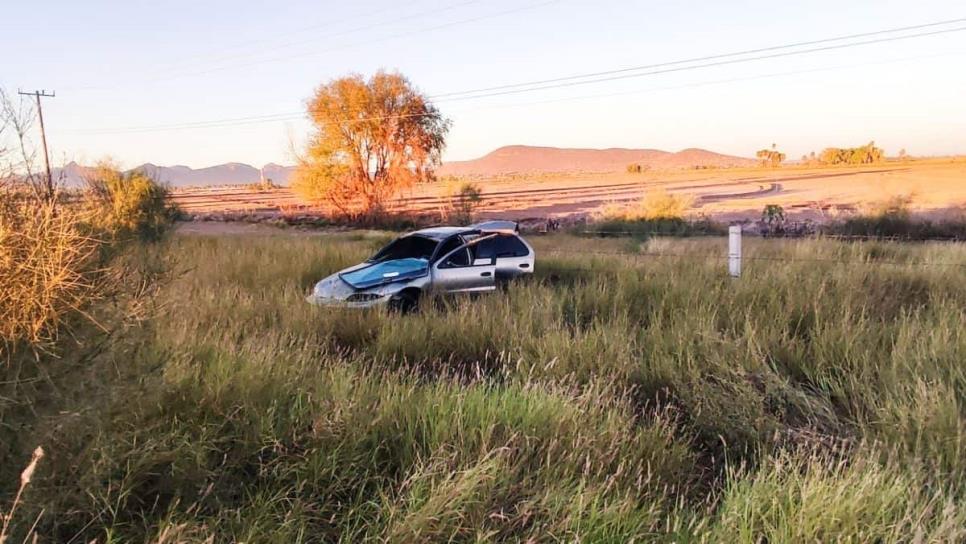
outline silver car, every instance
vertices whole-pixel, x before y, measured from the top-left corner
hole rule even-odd
[[[382,305],[405,312],[415,309],[422,295],[429,293],[463,293],[489,291],[515,278],[534,273],[535,250],[519,235],[517,223],[505,221],[490,221],[466,227],[436,227],[419,230],[395,239],[365,262],[338,272],[318,282],[307,299],[312,304],[363,308]]]

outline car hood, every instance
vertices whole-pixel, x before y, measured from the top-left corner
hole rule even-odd
[[[410,280],[424,276],[429,273],[429,263],[427,259],[411,258],[406,258],[375,263],[365,264],[350,268],[338,274],[344,282],[357,289],[365,289],[380,285]]]

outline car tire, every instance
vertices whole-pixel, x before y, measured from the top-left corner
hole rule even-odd
[[[388,307],[391,312],[396,312],[404,315],[407,314],[412,313],[418,310],[419,301],[418,297],[415,293],[408,291],[404,291],[390,298],[388,303]]]

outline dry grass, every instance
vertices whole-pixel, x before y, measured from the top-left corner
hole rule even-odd
[[[653,189],[648,191],[642,199],[632,205],[610,204],[605,206],[600,213],[600,219],[604,221],[647,221],[676,220],[683,219],[688,211],[693,206],[694,200],[690,195],[673,194],[663,189]]]

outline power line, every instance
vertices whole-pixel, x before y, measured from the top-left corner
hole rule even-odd
[[[404,21],[422,18],[428,15],[435,15],[479,3],[482,0],[467,0],[434,9],[419,11],[391,19],[351,28],[326,35],[324,38],[329,38],[347,35],[384,26],[392,25]],[[267,48],[261,49],[259,53],[281,50],[302,45],[306,45],[319,41],[317,37],[312,39],[286,42]],[[230,60],[243,58],[243,55],[235,55],[227,57],[223,57],[215,60]]]
[[[828,46],[743,58],[666,69],[640,73],[617,75],[593,79],[587,79],[539,86],[448,98],[442,101],[455,101],[509,95],[552,89],[563,88],[657,75],[744,63],[812,53],[830,51],[875,44],[891,42],[950,33],[966,31],[966,26],[928,32]]]
[[[597,83],[615,80],[659,75],[674,72],[696,70],[703,68],[833,50],[841,49],[962,31],[966,30],[966,26],[956,28],[842,44],[817,48],[806,49],[761,56],[742,58],[635,74],[627,74],[619,76],[577,81],[570,81],[544,86],[477,94],[466,96],[454,96],[459,93],[449,93],[450,99],[444,95],[433,95],[428,98],[444,97],[439,102],[461,101],[580,85]],[[142,132],[199,128],[215,128],[265,122],[274,122],[299,119],[305,116],[305,111],[300,111],[192,122],[163,125],[141,126],[84,131],[86,133]],[[920,28],[948,23],[948,21],[940,22],[861,34],[866,35],[881,34],[911,28]],[[799,44],[792,44],[785,46],[774,46],[760,50],[775,50],[799,46]],[[682,60],[658,64],[668,66],[690,62],[692,60]],[[844,39],[840,37],[801,43],[819,43]],[[692,85],[684,85],[670,88],[676,89],[705,85],[709,83],[700,83]],[[568,76],[559,80],[590,77],[594,74],[585,74],[581,76]],[[786,75],[820,70],[813,69],[799,72],[788,72],[778,75]],[[721,58],[726,55],[711,55],[703,58]],[[613,73],[631,70],[627,68],[606,72]],[[359,122],[381,118],[354,120]],[[596,96],[592,95],[577,98],[592,98]],[[742,52],[729,54],[733,55],[746,54]],[[512,85],[505,85],[501,88],[507,88]],[[757,76],[749,79],[755,79],[763,76]],[[740,79],[724,81],[740,81]],[[475,91],[463,91],[469,93]]]
[[[307,31],[328,28],[361,18],[370,18],[373,14],[370,8],[351,16],[332,21],[328,21],[324,23],[305,26],[286,31],[286,36],[303,33]],[[230,45],[225,49],[229,51],[248,49],[261,44],[272,43],[273,40],[259,39]],[[386,24],[393,21],[385,21],[330,34],[326,34],[320,38],[329,38]],[[182,61],[207,60],[215,62],[238,57],[233,56],[225,57],[211,57],[201,54],[182,59]],[[410,0],[406,2],[396,2],[385,11],[397,11],[409,7],[418,2],[418,0]],[[172,66],[178,62],[169,62]],[[404,16],[409,19],[414,16]]]
[[[965,51],[953,51],[942,53],[895,58],[880,61],[857,63],[847,65],[827,66],[805,69],[754,75],[742,77],[722,79],[683,84],[615,92],[590,94],[507,104],[462,111],[474,111],[520,107],[584,100],[598,98],[633,95],[663,91],[679,90],[730,83],[753,81],[764,79],[796,75],[808,74],[868,66],[880,65],[953,55],[962,55]]]
[[[826,43],[870,37],[871,36],[923,29],[966,22],[966,18],[959,18],[929,23],[881,30],[781,45],[732,52],[639,66],[628,67],[604,71],[580,74],[526,82],[502,85],[440,94],[432,98],[439,98],[460,95],[509,89],[528,86],[541,85],[579,79],[604,76],[635,71],[645,70],[719,59],[815,45]]]
[[[396,23],[402,21],[420,18],[429,15],[433,15],[480,2],[482,0],[465,0],[461,2],[438,8],[416,12],[391,19],[359,26],[306,40],[285,42],[271,47],[260,49],[258,53],[277,50],[330,38],[346,35]],[[198,72],[178,73],[176,69],[179,63],[175,62],[161,69],[170,74],[153,77],[147,81],[156,82],[174,78],[204,74],[225,69],[217,67],[210,70],[203,70]],[[372,13],[366,12],[353,17],[349,17],[322,25],[313,25],[294,30],[293,32],[301,32],[347,22]],[[206,63],[217,63],[244,57],[252,53],[244,53],[210,58]],[[228,50],[239,50],[247,48],[253,44],[266,43],[267,39],[229,47]],[[95,90],[113,88],[105,86],[96,85],[92,86],[72,87],[73,90]],[[190,65],[193,59],[203,60],[205,56],[197,55],[186,60]],[[398,10],[399,6],[392,8]],[[407,5],[415,3],[411,1]]]
[[[956,268],[966,268],[966,263],[936,262],[906,262],[886,260],[868,260],[821,258],[782,257],[749,256],[743,255],[742,260],[770,262],[798,262],[861,265],[869,266],[873,265],[923,267],[930,266]],[[666,258],[710,261],[729,260],[729,255],[653,252],[624,253],[612,251],[559,250],[544,250],[544,254],[564,256],[571,255],[588,255],[639,260],[645,257]],[[575,268],[590,270],[592,269],[579,265]]]
[[[953,55],[961,55],[965,51],[953,51],[944,53],[897,58],[880,61],[770,73],[736,78],[731,78],[660,87],[618,92],[590,94],[560,98],[517,103],[462,110],[460,112],[513,108],[606,97],[623,96],[673,90],[681,90],[730,83],[752,81],[771,78],[807,74],[869,66],[880,65]],[[297,112],[289,112],[256,116],[249,116],[203,121],[159,125],[124,127],[71,131],[72,133],[95,134],[141,133],[160,131],[172,131],[211,128],[216,128],[298,120],[306,117],[311,111],[304,111]],[[426,114],[386,116],[362,118],[347,121],[352,123],[395,118],[418,117]]]
[[[246,68],[263,64],[290,60],[296,58],[302,58],[342,49],[379,43],[394,39],[476,22],[492,18],[499,17],[542,7],[560,2],[562,0],[548,0],[540,3],[526,5],[491,13],[439,24],[410,31],[398,33],[373,40],[342,45],[326,49],[285,56],[261,59],[246,63],[225,66],[184,74],[177,77],[187,77],[204,75],[216,72],[241,68]],[[173,78],[162,78],[157,81],[160,81]]]

